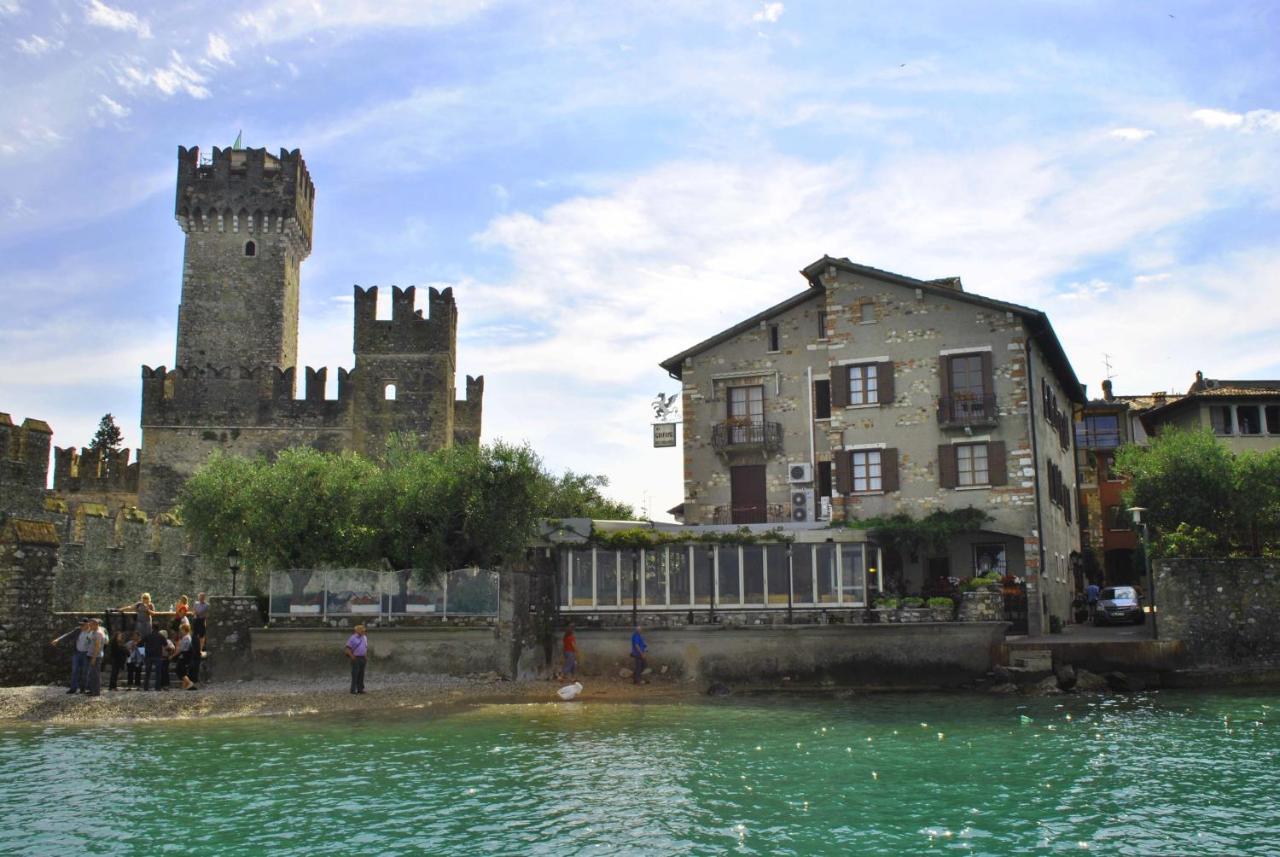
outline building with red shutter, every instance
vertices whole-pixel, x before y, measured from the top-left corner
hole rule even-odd
[[[825,256],[802,270],[808,286],[801,292],[660,363],[683,386],[684,522],[691,525],[784,525],[806,530],[904,513],[918,519],[936,510],[980,509],[991,516],[982,530],[958,535],[946,546],[907,554],[887,550],[883,569],[856,591],[896,590],[903,594],[927,593],[942,581],[995,571],[1026,583],[1029,632],[1048,630],[1051,615],[1065,622],[1080,581],[1073,415],[1086,397],[1045,312],[965,292],[959,278],[921,280]]]

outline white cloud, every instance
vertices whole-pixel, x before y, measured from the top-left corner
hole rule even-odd
[[[1280,111],[1276,111],[1264,109],[1252,110],[1242,114],[1215,109],[1205,108],[1190,113],[1191,118],[1210,128],[1228,128],[1239,129],[1246,133],[1261,131],[1269,131],[1280,132]]]
[[[784,11],[784,4],[780,2],[771,2],[766,4],[752,16],[752,21],[759,23],[776,23],[781,17]]]
[[[145,19],[141,19],[134,13],[109,6],[99,0],[89,0],[86,9],[86,20],[91,24],[122,32],[134,31],[140,38],[147,39],[151,37],[151,27]]]
[[[1088,300],[1097,298],[1111,290],[1112,284],[1105,280],[1095,278],[1085,282],[1076,282],[1069,284],[1059,297],[1064,300]]]
[[[168,64],[162,67],[126,66],[117,78],[117,82],[131,91],[152,86],[165,96],[171,96],[179,92],[183,92],[196,99],[208,98],[211,94],[208,88],[204,86],[206,78],[188,64],[176,50],[171,50]]]
[[[1167,272],[1143,275],[1138,275],[1134,277],[1134,281],[1135,285],[1142,286],[1167,281],[1171,278],[1171,274]]]
[[[1108,132],[1111,137],[1122,140],[1132,142],[1140,141],[1150,137],[1154,134],[1153,130],[1128,127],[1114,129]]]
[[[339,37],[350,35],[367,28],[444,27],[458,23],[490,7],[494,0],[436,0],[430,3],[419,0],[349,0],[334,4],[322,4],[313,0],[276,0],[254,6],[254,11],[242,13],[237,21],[261,43],[282,42],[297,39],[320,30]]]
[[[205,56],[210,60],[226,64],[233,64],[231,56],[231,49],[229,43],[220,35],[216,33],[210,33],[208,37],[208,44]]]
[[[21,5],[18,0],[0,0],[0,15],[15,15],[21,11]]]
[[[1242,114],[1207,108],[1197,110],[1189,114],[1191,118],[1211,128],[1223,128],[1238,127],[1243,124],[1244,118]]]
[[[108,116],[119,119],[129,116],[131,112],[130,108],[123,105],[104,94],[99,94],[98,103],[93,109],[96,116]]]
[[[18,38],[16,41],[19,51],[34,56],[38,56],[59,49],[63,46],[62,42],[49,40],[37,34],[33,34],[28,38]]]

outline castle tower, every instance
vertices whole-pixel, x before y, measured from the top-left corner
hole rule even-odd
[[[391,320],[378,320],[376,316],[377,287],[354,287],[355,312],[352,428],[354,449],[365,454],[380,454],[390,433],[415,435],[428,450],[452,445],[454,439],[454,426],[457,310],[451,289],[429,289],[428,316],[415,309],[416,288],[393,288]]]
[[[298,326],[300,264],[311,251],[314,186],[299,151],[281,150],[278,158],[261,149],[213,149],[211,162],[201,164],[199,149],[179,147],[175,216],[186,235],[181,302],[179,307],[176,366],[194,368],[276,366],[286,369],[296,366]]]

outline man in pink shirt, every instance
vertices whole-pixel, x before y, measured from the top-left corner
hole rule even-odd
[[[347,641],[345,651],[351,662],[351,685],[350,690],[351,694],[364,693],[364,679],[367,656],[368,643],[366,633],[366,629],[363,624],[359,624],[354,627],[354,632]]]

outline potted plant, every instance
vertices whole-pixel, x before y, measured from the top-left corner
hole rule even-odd
[[[926,605],[930,613],[932,621],[938,621],[943,622],[952,620],[955,612],[955,602],[951,598],[943,596],[936,596],[928,599]]]
[[[875,599],[873,612],[876,616],[878,622],[892,622],[896,623],[900,621],[900,600],[895,596],[881,596]]]

